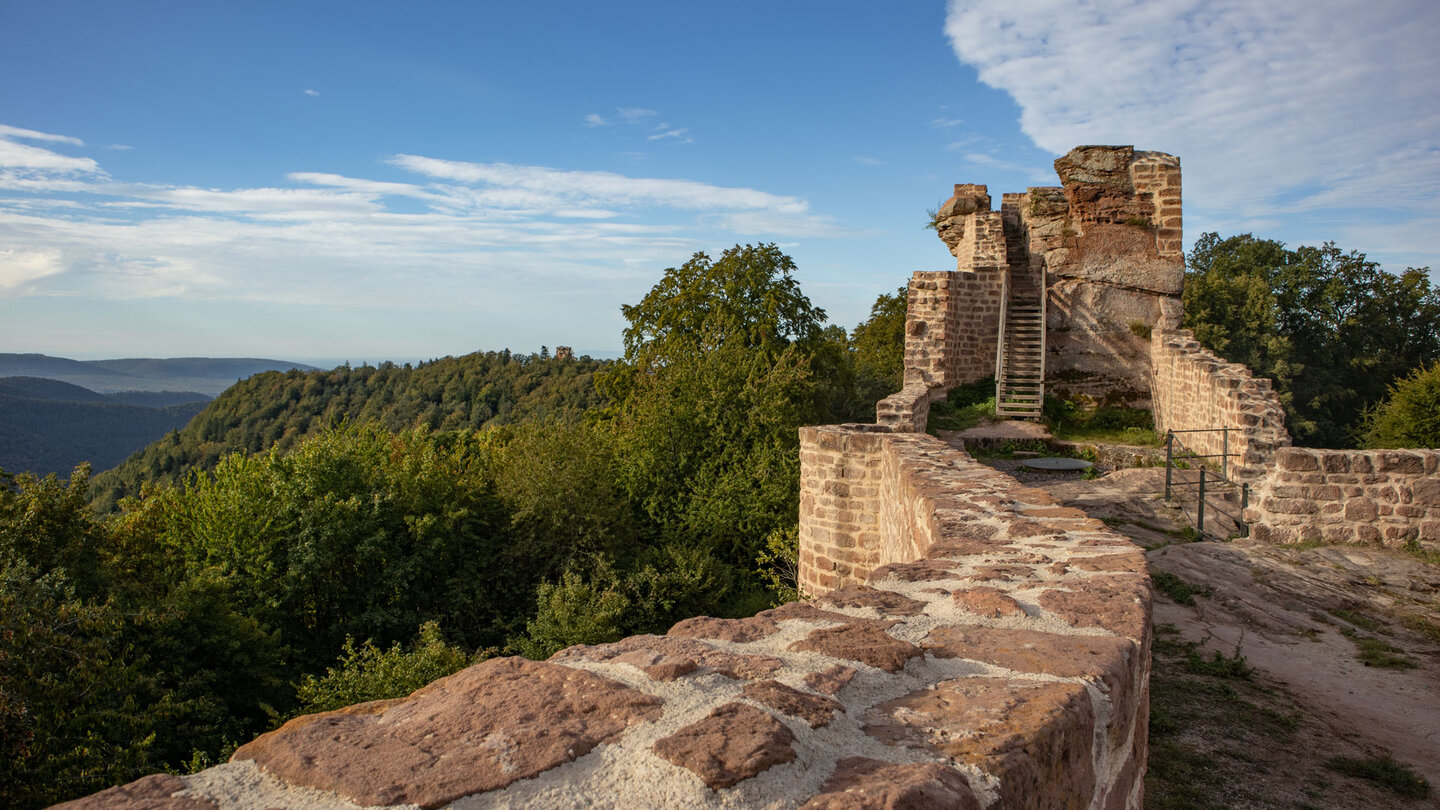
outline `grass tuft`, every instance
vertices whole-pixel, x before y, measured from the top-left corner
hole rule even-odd
[[[1197,586],[1169,572],[1161,570],[1153,570],[1151,574],[1151,579],[1157,590],[1178,604],[1188,606],[1195,606],[1194,595],[1209,596],[1213,593],[1213,589],[1207,586]]]
[[[1367,780],[1387,788],[1402,796],[1410,798],[1423,798],[1430,795],[1431,789],[1428,781],[1416,774],[1409,765],[1396,761],[1388,754],[1382,757],[1353,758],[1345,757],[1333,757],[1325,763],[1327,768],[1346,775]]]

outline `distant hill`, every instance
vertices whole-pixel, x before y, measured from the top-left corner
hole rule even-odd
[[[88,461],[97,472],[114,466],[139,449],[184,426],[209,403],[211,397],[197,392],[127,392],[108,395],[55,379],[21,376],[0,378],[0,468],[12,473],[25,472],[68,475],[77,464]]]
[[[0,377],[35,377],[63,381],[101,393],[131,392],[194,391],[213,397],[238,381],[265,371],[316,370],[313,366],[289,361],[249,358],[179,358],[159,359],[137,358],[83,361],[37,354],[0,353]]]
[[[416,365],[342,366],[329,371],[270,371],[253,376],[227,389],[180,431],[165,435],[115,469],[96,477],[92,491],[96,505],[105,510],[123,496],[137,493],[142,482],[178,482],[188,471],[211,469],[222,456],[236,451],[257,452],[277,445],[284,448],[339,421],[380,424],[394,432],[423,424],[435,430],[461,430],[540,417],[571,419],[602,401],[593,384],[594,375],[608,363],[588,357],[562,360],[513,354],[507,350],[440,359]]]

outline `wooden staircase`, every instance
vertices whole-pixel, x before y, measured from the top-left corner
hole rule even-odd
[[[1041,419],[1044,394],[1046,296],[1043,284],[1031,268],[1017,212],[1005,211],[1002,219],[1007,247],[1007,265],[997,355],[996,378],[996,414],[1003,417]]]

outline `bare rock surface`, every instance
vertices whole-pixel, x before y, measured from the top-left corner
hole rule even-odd
[[[1001,774],[1001,795],[1024,796],[1035,806],[1064,806],[1069,797],[1093,794],[1096,778],[1093,766],[1092,708],[1085,686],[1070,682],[1017,682],[994,678],[974,677],[941,682],[933,687],[877,706],[865,715],[865,732],[885,743],[940,751],[958,762],[970,764],[986,763],[986,770]]]
[[[763,704],[784,714],[802,719],[812,728],[827,726],[836,711],[844,712],[843,705],[832,698],[819,695],[808,694],[774,680],[747,683],[741,692],[745,697]]]
[[[906,810],[910,808],[946,808],[950,810],[980,810],[980,803],[971,790],[967,779],[957,770],[934,763],[897,764],[861,757],[849,757],[838,762],[834,775],[825,783],[821,793],[802,806],[802,810]]]
[[[211,799],[174,795],[186,791],[188,786],[179,778],[170,774],[153,774],[124,785],[114,787],[86,797],[54,806],[51,810],[214,810],[218,805]]]
[[[632,725],[659,718],[661,701],[611,680],[584,671],[518,658],[488,660],[428,685],[407,698],[362,704],[337,711],[300,717],[236,750],[234,760],[254,760],[264,771],[291,784],[332,791],[361,805],[415,804],[434,808],[469,794],[493,790],[583,756],[598,745],[615,740]]]
[[[629,663],[645,671],[657,680],[673,680],[678,667],[686,674],[697,672],[714,672],[739,681],[766,677],[781,667],[782,661],[773,657],[729,652],[693,639],[673,636],[638,635],[604,645],[578,645],[561,651],[549,660],[558,663],[572,663],[584,661]],[[685,669],[686,661],[694,665]]]
[[[858,661],[888,672],[900,671],[907,660],[922,655],[921,650],[912,644],[896,639],[875,626],[854,624],[815,630],[805,638],[792,644],[790,649],[797,651],[811,651],[838,658]]]
[[[697,774],[711,790],[730,787],[775,765],[792,761],[796,757],[792,744],[796,738],[789,728],[766,712],[744,704],[732,702],[718,707],[708,716],[655,743],[653,749],[656,754]]]
[[[1256,678],[1284,697],[1279,710],[1298,719],[1308,746],[1301,760],[1288,761],[1289,752],[1270,751],[1271,766],[1253,778],[1252,794],[1274,796],[1277,803],[1301,792],[1301,774],[1319,768],[1318,781],[1338,779],[1322,765],[1331,756],[1359,757],[1389,754],[1410,765],[1433,785],[1440,785],[1440,567],[1401,551],[1349,545],[1274,546],[1241,540],[1229,542],[1183,542],[1183,515],[1160,501],[1164,483],[1164,469],[1117,470],[1098,479],[1038,483],[1063,503],[1084,509],[1147,547],[1149,569],[1173,575],[1192,588],[1194,605],[1182,605],[1157,593],[1153,608],[1155,624],[1174,626],[1182,640],[1199,644],[1204,655],[1239,655],[1256,670]],[[1397,650],[1414,668],[1373,667],[1358,659],[1357,639],[1375,639]],[[1350,798],[1330,795],[1321,805],[1339,807],[1375,806],[1362,790]],[[1440,806],[1440,796],[1414,803],[1405,806]]]

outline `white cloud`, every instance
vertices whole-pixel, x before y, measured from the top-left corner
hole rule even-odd
[[[658,111],[640,107],[622,107],[617,109],[617,114],[621,120],[627,123],[639,123],[659,115]]]
[[[317,97],[321,95],[319,91],[312,89],[306,89],[303,91],[306,96]]]
[[[981,82],[1010,93],[1021,108],[1021,129],[1041,147],[1058,155],[1081,143],[1121,143],[1178,154],[1184,162],[1187,203],[1237,218],[1265,216],[1279,211],[1342,211],[1359,206],[1384,206],[1436,214],[1440,206],[1440,30],[1440,5],[1426,0],[1372,4],[1327,0],[1286,3],[1255,0],[1008,0],[1002,3],[951,0],[945,29],[960,60],[977,68]]]
[[[688,127],[668,130],[647,136],[647,140],[653,140],[676,139],[680,142],[693,142],[693,140],[684,136],[689,132]]]
[[[610,172],[565,170],[503,163],[469,163],[402,154],[387,159],[391,165],[434,178],[540,195],[535,201],[541,203],[548,199],[567,199],[621,206],[657,205],[685,209],[718,210],[754,210],[769,209],[788,214],[803,214],[809,205],[800,198],[774,195],[753,189],[724,187],[686,180],[630,177]]]
[[[1018,173],[1026,176],[1030,182],[1043,185],[1055,185],[1058,181],[1051,166],[1043,168],[1031,165],[1025,165],[1001,159],[982,153],[967,153],[963,157],[966,162],[972,165]]]
[[[958,118],[943,118],[937,118],[932,121],[932,126],[939,128],[950,128],[961,125],[965,123],[964,119]]]
[[[99,172],[99,166],[92,158],[67,156],[45,148],[17,142],[17,140],[27,140],[83,146],[83,142],[77,138],[0,125],[0,168],[22,176],[34,172],[54,172],[70,174],[94,174]]]
[[[36,140],[68,144],[82,147],[85,143],[80,139],[74,137],[47,133],[4,125],[0,125],[0,138],[11,139]]]
[[[600,294],[608,311],[644,292],[657,269],[743,234],[826,237],[848,235],[838,226],[809,212],[805,199],[693,181],[498,163],[472,163],[409,155],[392,156],[386,163],[411,175],[412,182],[302,171],[284,175],[290,187],[206,188],[116,181],[92,161],[78,165],[42,148],[44,155],[22,154],[17,167],[0,167],[0,187],[12,191],[0,203],[0,296],[78,296],[109,301],[171,298],[198,301],[420,310],[436,308],[491,313],[497,318],[541,318],[554,313],[533,307],[535,279],[554,279],[567,290]],[[48,143],[70,144],[63,136],[50,136]]]
[[[0,249],[0,295],[18,292],[28,288],[33,281],[63,272],[59,250],[22,250]]]
[[[861,165],[870,166],[881,166],[885,165],[885,161],[876,158],[865,156],[855,156],[851,158],[853,162]]]
[[[602,126],[608,126],[612,124],[597,113],[590,113],[584,118],[583,122],[585,126],[595,127]]]

